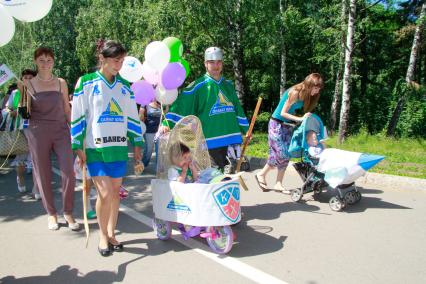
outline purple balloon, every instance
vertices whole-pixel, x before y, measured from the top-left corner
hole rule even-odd
[[[143,106],[147,105],[152,101],[154,100],[155,96],[155,92],[153,87],[151,84],[144,80],[140,80],[132,84],[131,89],[133,92],[135,96],[135,101],[139,104]]]
[[[182,64],[181,64],[177,62],[172,62],[174,63],[169,63],[164,69],[162,72],[161,77],[161,82],[165,89],[170,90],[175,89],[182,85],[184,81],[186,76],[186,72],[185,69]]]

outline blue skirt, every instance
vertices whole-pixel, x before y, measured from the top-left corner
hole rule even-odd
[[[100,176],[108,176],[112,178],[120,178],[125,176],[126,175],[127,167],[127,162],[125,161],[119,161],[117,162],[97,162],[87,163],[87,168],[91,176],[91,177]]]

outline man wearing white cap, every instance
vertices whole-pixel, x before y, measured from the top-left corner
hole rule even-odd
[[[169,112],[165,116],[172,128],[182,117],[189,115],[195,115],[200,119],[210,155],[214,163],[222,170],[227,163],[226,157],[228,146],[242,143],[242,135],[247,132],[249,124],[236,94],[233,84],[222,76],[223,62],[223,53],[221,49],[217,47],[209,47],[205,52],[205,59],[204,63],[206,70],[206,74],[202,76],[192,83],[180,93],[177,99],[172,105]]]

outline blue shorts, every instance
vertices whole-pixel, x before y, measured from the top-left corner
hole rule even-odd
[[[87,163],[87,168],[91,176],[91,177],[100,176],[108,176],[114,178],[118,178],[123,177],[126,175],[127,167],[127,162],[125,161],[119,161],[117,162],[97,162]]]

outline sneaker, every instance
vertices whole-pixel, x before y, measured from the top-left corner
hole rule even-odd
[[[17,184],[18,190],[21,194],[22,193],[26,192],[26,187],[25,185],[21,186],[19,184],[19,177],[17,177]]]
[[[26,187],[24,186],[19,186],[18,184],[18,191],[21,193],[25,193],[26,191]]]
[[[128,192],[123,186],[120,186],[119,192],[120,200],[126,199],[127,198],[129,193]]]
[[[34,198],[36,201],[41,200],[41,195],[38,193],[34,193]]]
[[[87,218],[90,219],[94,219],[98,216],[96,216],[96,212],[93,210],[89,211],[87,213]]]

